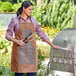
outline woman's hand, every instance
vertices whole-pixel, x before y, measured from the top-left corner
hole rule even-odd
[[[16,43],[21,46],[25,44],[23,41],[24,40],[18,40],[12,37],[11,36],[10,41],[11,41]]]
[[[16,43],[21,46],[25,44],[23,41],[24,40],[17,40]]]
[[[52,47],[57,50],[61,49],[59,48],[61,47],[53,45]]]
[[[60,47],[55,45],[48,39],[44,42],[46,42],[55,49],[58,50],[60,49]]]

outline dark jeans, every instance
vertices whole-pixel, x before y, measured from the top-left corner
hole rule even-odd
[[[36,73],[27,73],[27,76],[36,76]],[[24,73],[16,73],[15,71],[15,76],[23,76]]]

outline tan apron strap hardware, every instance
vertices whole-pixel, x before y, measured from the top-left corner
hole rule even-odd
[[[20,22],[20,16],[18,20],[19,20],[19,24]],[[30,18],[32,24],[32,20],[30,16]]]

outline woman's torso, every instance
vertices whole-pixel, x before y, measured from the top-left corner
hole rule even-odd
[[[32,20],[32,22],[35,28],[37,27],[35,26],[35,21],[34,21],[34,18],[30,16],[30,17],[29,16],[27,20],[23,19],[21,16],[15,17],[13,19],[14,19],[14,32],[16,34],[18,31],[19,30],[19,18],[20,18],[20,21],[22,24],[23,22],[28,22],[28,23],[31,23],[31,20]],[[30,20],[30,19],[32,19]]]

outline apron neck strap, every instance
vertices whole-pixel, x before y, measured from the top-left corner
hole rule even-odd
[[[32,20],[30,16],[30,20],[32,24]],[[18,20],[19,20],[19,24],[20,22],[20,16]]]
[[[30,18],[32,24],[32,20],[30,16]]]

